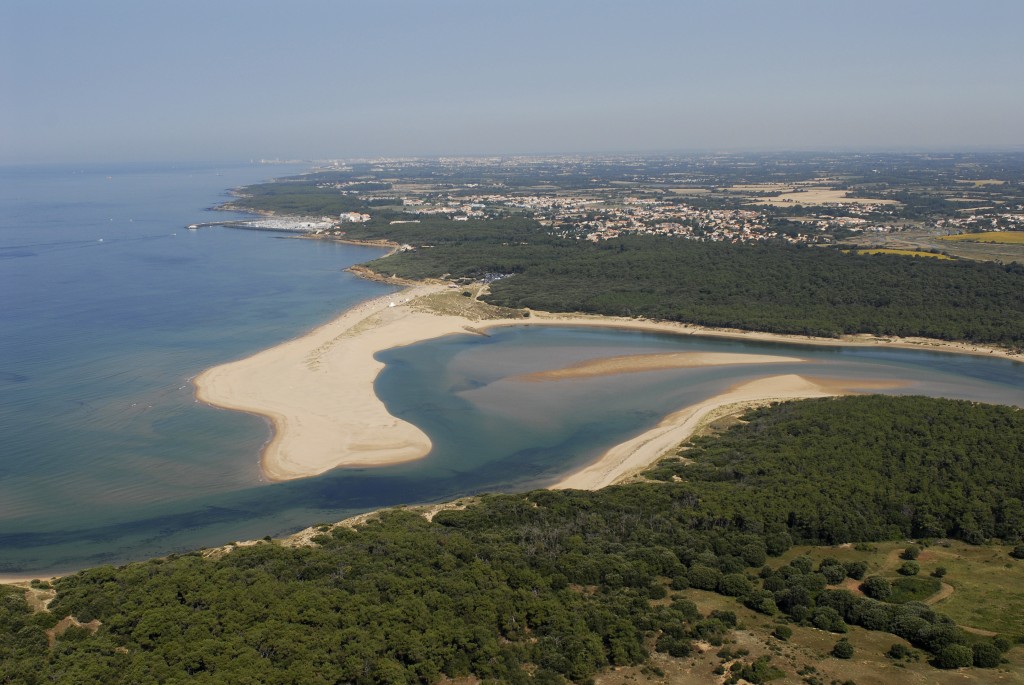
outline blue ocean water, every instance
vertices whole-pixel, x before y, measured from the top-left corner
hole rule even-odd
[[[272,233],[219,228],[185,231],[187,224],[232,216],[205,210],[224,199],[227,188],[300,171],[296,168],[241,165],[0,168],[0,487],[0,572],[37,574],[125,561],[282,532],[388,505],[434,501],[480,492],[518,490],[542,486],[587,463],[609,447],[654,425],[667,413],[766,372],[762,366],[685,369],[550,383],[522,383],[513,376],[603,356],[681,350],[785,354],[809,361],[772,367],[771,372],[850,378],[906,379],[908,385],[892,391],[1024,405],[1024,365],[1011,361],[915,351],[814,347],[661,335],[618,330],[520,327],[495,330],[490,337],[458,335],[378,354],[387,365],[376,387],[391,412],[425,429],[435,445],[430,456],[414,463],[374,469],[341,469],[310,479],[268,485],[259,478],[258,455],[270,429],[260,418],[196,404],[189,379],[211,365],[243,356],[300,334],[357,302],[388,292],[390,287],[355,279],[342,268],[377,256],[381,251]]]
[[[0,418],[0,568],[21,566],[11,535],[110,525],[172,510],[177,502],[260,486],[257,455],[270,430],[261,419],[195,404],[189,379],[206,367],[246,355],[296,335],[357,302],[392,289],[345,274],[344,267],[381,255],[380,249],[296,239],[294,235],[220,228],[185,230],[193,222],[237,218],[243,215],[206,210],[227,199],[227,188],[304,170],[299,167],[207,164],[5,168],[0,171]]]

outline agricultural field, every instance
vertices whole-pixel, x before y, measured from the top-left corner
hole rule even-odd
[[[943,241],[958,242],[988,243],[1010,245],[1024,245],[1024,231],[999,231],[997,232],[969,233],[956,235],[944,236],[938,239]]]
[[[995,232],[984,234],[975,233],[950,236],[938,236],[930,231],[919,229],[910,229],[900,232],[882,236],[861,236],[847,240],[849,243],[857,246],[859,253],[874,249],[883,249],[926,252],[936,250],[958,258],[980,261],[992,261],[1008,264],[1013,262],[1024,263],[1024,232]],[[977,240],[977,236],[991,235],[994,239]]]

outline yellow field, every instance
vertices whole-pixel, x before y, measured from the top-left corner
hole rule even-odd
[[[761,199],[755,204],[772,205],[800,204],[805,205],[838,204],[876,204],[893,205],[898,204],[895,200],[847,197],[847,190],[838,190],[822,187],[807,187],[802,190],[786,193],[773,197]]]
[[[755,192],[793,192],[797,184],[763,183],[758,184],[736,184],[724,189],[728,192],[736,192],[740,193]]]
[[[949,260],[951,257],[946,255],[920,251],[896,249],[878,248],[879,249],[861,250],[856,251],[859,254],[892,254],[909,256],[926,257]]]
[[[1024,245],[1024,231],[1008,231],[1006,232],[996,232],[974,233],[946,236],[939,238],[943,240],[961,242],[990,243],[1016,245]]]
[[[972,186],[977,187],[992,185],[1003,185],[1007,182],[1003,180],[994,179],[972,180],[968,180],[956,179],[957,183],[974,185]]]

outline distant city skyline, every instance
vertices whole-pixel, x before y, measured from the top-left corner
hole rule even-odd
[[[5,0],[0,13],[0,163],[286,158],[311,159],[395,156],[621,153],[709,151],[1024,150],[1024,47],[1019,38],[1024,6],[1020,0],[856,2],[781,1],[649,2],[394,0],[343,2],[312,0],[293,3],[183,0],[173,3],[136,3],[123,0]]]

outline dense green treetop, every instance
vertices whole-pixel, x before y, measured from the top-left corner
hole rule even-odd
[[[694,638],[720,644],[737,621],[732,611],[700,616],[685,590],[696,586],[732,596],[753,610],[841,633],[851,624],[891,632],[934,654],[958,654],[967,637],[940,614],[915,603],[893,604],[825,588],[831,577],[863,575],[864,568],[824,561],[817,571],[805,556],[781,567],[756,570],[797,540],[816,542],[900,538],[919,529],[934,535],[1020,537],[1024,529],[1019,500],[1024,487],[1024,419],[1019,409],[922,398],[854,397],[785,404],[755,412],[720,438],[699,439],[686,453],[692,466],[670,458],[650,472],[657,480],[588,491],[550,491],[484,496],[464,510],[441,511],[431,522],[412,512],[389,511],[355,529],[325,526],[312,547],[290,548],[267,542],[209,557],[196,553],[124,566],[95,568],[59,580],[50,613],[31,614],[20,592],[0,588],[0,683],[56,682],[357,683],[426,682],[469,674],[496,682],[583,682],[603,668],[643,662],[649,645],[675,656],[688,655]],[[98,632],[69,628],[48,649],[45,631],[66,615],[103,623]],[[999,662],[987,649],[979,649],[976,664]]]
[[[835,250],[774,245],[733,245],[651,237],[622,238],[597,244],[519,237],[505,234],[499,242],[486,240],[439,242],[433,247],[394,255],[368,264],[375,271],[414,278],[435,277],[480,277],[490,272],[510,275],[492,285],[488,301],[502,306],[654,318],[718,327],[834,337],[844,334],[867,333],[885,336],[914,336],[1024,346],[1024,266],[960,261],[953,262],[888,255],[854,255]]]

